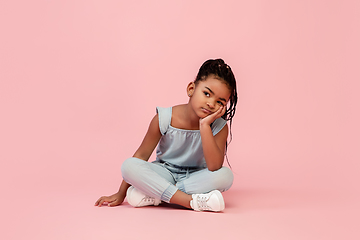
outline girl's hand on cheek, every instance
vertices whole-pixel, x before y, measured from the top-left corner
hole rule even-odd
[[[222,116],[225,112],[226,111],[226,107],[222,106],[217,110],[217,111],[205,117],[200,119],[199,121],[200,123],[200,128],[201,126],[202,125],[209,125],[218,118]]]

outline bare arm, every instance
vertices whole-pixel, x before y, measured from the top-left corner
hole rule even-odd
[[[154,117],[150,123],[148,130],[141,144],[133,156],[134,157],[147,161],[151,155],[159,141],[161,137],[161,133],[159,127],[159,123],[158,114],[154,116]]]
[[[159,128],[158,115],[155,116],[150,123],[148,130],[141,144],[133,156],[134,157],[147,161],[158,143],[161,137],[160,129]],[[96,201],[95,206],[102,206],[103,203],[107,203],[109,207],[112,206],[120,205],[124,200],[126,196],[126,192],[130,185],[123,180],[117,193],[110,196],[102,196]]]
[[[226,142],[228,134],[228,127],[226,124],[224,127],[219,133],[214,136],[213,135],[210,125],[211,122],[223,115],[225,108],[220,108],[218,111],[200,120],[200,131],[202,142],[204,156],[207,166],[210,171],[215,171],[221,168],[223,164],[224,160]]]

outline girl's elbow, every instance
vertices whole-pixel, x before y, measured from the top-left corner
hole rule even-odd
[[[221,167],[222,169],[222,165],[209,165],[211,166],[207,166],[208,170],[212,172],[219,170]]]
[[[209,171],[214,172],[220,169],[221,168],[208,168]]]
[[[210,158],[206,159],[205,157],[205,162],[206,160],[208,170],[214,172],[212,171],[216,171],[223,167],[222,166],[224,161],[224,159],[220,157],[218,158]]]

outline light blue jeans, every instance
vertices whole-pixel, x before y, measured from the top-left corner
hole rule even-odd
[[[124,161],[121,168],[122,176],[125,181],[142,192],[147,195],[161,200],[168,203],[177,190],[179,190],[188,194],[205,193],[209,192],[213,190],[218,190],[222,192],[228,190],[231,186],[233,182],[233,173],[229,168],[223,167],[216,171],[210,171],[206,168],[198,169],[178,168],[167,163],[161,163],[157,161],[153,162],[149,162],[133,157]]]

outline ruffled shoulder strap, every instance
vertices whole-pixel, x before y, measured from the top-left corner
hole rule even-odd
[[[166,134],[166,133],[171,122],[172,111],[172,107],[167,108],[157,107],[156,110],[158,114],[159,121],[159,125],[160,131],[162,135]]]

